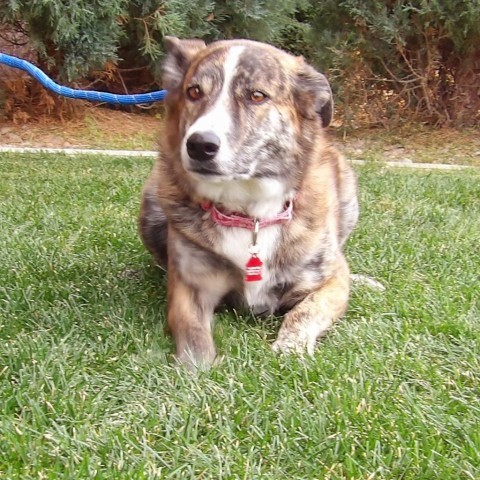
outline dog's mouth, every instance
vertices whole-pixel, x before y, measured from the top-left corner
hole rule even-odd
[[[203,167],[199,167],[195,166],[196,167],[191,167],[187,170],[191,173],[203,176],[220,176],[223,174],[216,169],[215,169]]]
[[[199,180],[206,180],[216,182],[236,180],[246,180],[250,178],[250,173],[245,171],[239,172],[225,173],[215,169],[200,167],[195,166],[188,169],[188,173],[195,178]]]

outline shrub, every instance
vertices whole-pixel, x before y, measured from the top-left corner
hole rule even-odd
[[[414,119],[437,125],[452,124],[458,126],[478,125],[480,118],[480,97],[478,89],[480,82],[480,2],[468,0],[391,0],[387,1],[371,0],[356,1],[352,0],[315,2],[316,7],[312,22],[312,40],[323,47],[315,51],[316,61],[328,65],[337,85],[341,85],[339,93],[349,118],[382,123]]]
[[[26,32],[31,43],[38,52],[38,64],[51,75],[63,81],[83,79],[84,83],[94,83],[96,88],[120,93],[150,90],[158,87],[161,59],[163,54],[162,39],[167,34],[182,37],[199,37],[209,40],[237,37],[245,37],[269,42],[306,57],[329,75],[346,124],[353,126],[371,124],[388,125],[414,120],[436,125],[472,126],[480,124],[480,21],[480,2],[476,0],[340,0],[190,0],[97,0],[70,2],[55,0],[40,2],[33,0],[12,0],[0,4],[0,21],[9,26]]]

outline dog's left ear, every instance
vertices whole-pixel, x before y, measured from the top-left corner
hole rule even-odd
[[[327,127],[331,123],[333,116],[333,97],[330,85],[325,76],[306,63],[302,57],[297,58],[298,68],[295,93],[298,98],[298,105],[303,115],[307,118],[313,119],[320,117],[323,127]]]
[[[168,90],[172,90],[180,85],[187,70],[191,62],[198,52],[207,47],[205,42],[197,39],[189,40],[182,40],[171,36],[167,36],[163,38],[167,55],[163,67],[163,87]]]

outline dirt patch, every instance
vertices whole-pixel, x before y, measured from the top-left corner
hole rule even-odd
[[[155,150],[157,146],[157,140],[160,119],[152,116],[128,113],[91,106],[87,106],[79,118],[63,121],[42,117],[36,121],[32,121],[19,125],[9,121],[0,121],[0,145],[35,147],[52,147],[111,148],[139,150]]]
[[[158,134],[161,120],[160,115],[137,114],[96,107],[87,103],[77,119],[62,121],[52,119],[46,116],[18,125],[12,122],[0,121],[0,145],[56,148],[60,147],[99,148],[139,150],[156,150]],[[392,131],[381,129],[358,130],[347,134],[336,128],[330,128],[329,135],[348,158],[376,161],[387,161],[455,164],[480,166],[480,132],[477,128],[460,131],[449,129],[435,129],[416,125]]]
[[[420,125],[414,125],[395,130],[373,129],[355,131],[343,139],[337,137],[339,141],[338,145],[349,158],[376,161],[393,161],[407,163],[437,163],[480,166],[480,131],[476,129],[469,129],[459,130],[443,128],[433,128]]]

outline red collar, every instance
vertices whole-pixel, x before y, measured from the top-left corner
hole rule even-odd
[[[219,225],[227,227],[235,227],[248,229],[254,231],[256,222],[258,225],[257,229],[272,225],[285,223],[291,220],[293,208],[293,201],[291,200],[285,204],[285,209],[274,217],[268,219],[258,220],[238,212],[232,212],[228,213],[224,211],[220,211],[212,202],[208,201],[202,202],[201,206],[205,211],[210,213],[210,218]]]

